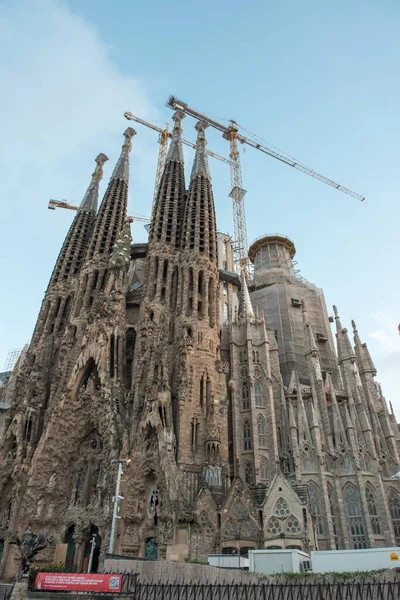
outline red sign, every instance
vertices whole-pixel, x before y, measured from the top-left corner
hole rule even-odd
[[[36,575],[35,590],[63,590],[67,591],[96,592],[106,592],[110,593],[117,592],[121,592],[122,578],[122,574],[94,574],[52,573],[44,573],[40,572]]]

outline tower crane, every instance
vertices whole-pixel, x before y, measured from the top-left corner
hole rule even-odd
[[[73,205],[69,204],[66,200],[58,201],[51,198],[48,205],[48,209],[53,210],[57,208],[62,208],[76,211],[80,207]],[[127,217],[131,222],[137,221],[141,222],[150,223],[151,220],[150,217],[132,215]]]
[[[127,120],[132,120],[156,131],[159,133],[159,150],[154,191],[152,209],[154,205],[165,164],[168,146],[168,142],[169,138],[172,138],[172,132],[168,131],[168,124],[165,130],[132,114],[132,113],[128,111],[123,114]],[[231,165],[231,160],[225,158],[207,149],[206,151],[208,155],[225,163]],[[196,148],[196,144],[185,138],[181,138],[182,143],[192,148]]]
[[[248,258],[247,253],[248,249],[244,199],[246,192],[243,188],[240,158],[238,147],[238,142],[248,145],[328,185],[361,201],[366,198],[342,186],[311,169],[293,158],[285,156],[262,144],[239,133],[239,125],[234,121],[230,119],[230,125],[226,126],[212,119],[192,108],[171,94],[166,105],[174,110],[178,110],[198,120],[204,121],[222,133],[224,139],[229,142],[230,150],[230,162],[231,184],[232,188],[230,194],[233,203],[234,233],[236,243],[234,249],[234,257],[236,269],[242,274],[248,276]]]

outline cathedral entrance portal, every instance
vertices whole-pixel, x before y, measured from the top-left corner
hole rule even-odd
[[[156,539],[157,538],[148,538],[146,542],[145,550],[145,554],[144,558],[147,560],[157,560],[158,556],[158,545]]]
[[[87,535],[85,543],[84,554],[82,564],[82,572],[88,572],[90,557],[92,551],[93,543],[94,541],[94,546],[93,550],[92,561],[90,571],[92,573],[96,573],[98,569],[99,562],[99,558],[101,546],[101,538],[98,532],[98,527],[93,525],[92,525]]]

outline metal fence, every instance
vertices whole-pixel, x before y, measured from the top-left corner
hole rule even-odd
[[[342,582],[340,583],[307,583],[257,584],[215,584],[211,585],[203,584],[147,584],[137,583],[134,592],[134,600],[400,600],[400,582]]]
[[[112,595],[122,595],[137,600],[400,600],[400,581],[393,582],[369,581],[356,581],[305,583],[294,582],[284,583],[235,584],[223,583],[218,584],[172,583],[142,583],[138,581],[137,574],[127,573],[122,575],[122,591]],[[33,592],[36,573],[31,573],[29,580],[29,589]],[[0,587],[0,600],[8,600],[10,596],[2,596]],[[98,596],[98,592],[93,592]]]
[[[11,585],[4,584],[0,584],[0,600],[8,600],[10,599],[13,588],[13,586]]]

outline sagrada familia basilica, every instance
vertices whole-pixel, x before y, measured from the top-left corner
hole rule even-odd
[[[196,151],[189,182],[185,181],[181,113],[174,114],[174,130],[153,211],[147,244],[133,244],[126,215],[133,128],[125,130],[122,150],[98,210],[99,185],[107,157],[100,153],[88,188],[65,239],[46,291],[29,348],[1,391],[1,402],[9,407],[0,444],[0,576],[11,577],[17,566],[12,537],[28,529],[45,532],[50,543],[41,556],[42,562],[64,562],[70,570],[86,570],[93,536],[97,539],[93,568],[100,568],[110,540],[118,460],[124,460],[120,508],[115,533],[114,554],[163,560],[206,559],[209,553],[245,553],[251,548],[337,549],[400,546],[400,484],[392,477],[399,469],[400,429],[375,380],[376,368],[354,322],[351,332],[343,325],[336,307],[329,317],[322,290],[297,275],[293,266],[294,242],[282,235],[262,235],[248,248],[253,271],[248,280],[234,272],[232,238],[217,231],[212,187],[206,151],[205,122],[198,122]],[[336,345],[332,337],[330,321],[336,323]]]

